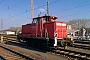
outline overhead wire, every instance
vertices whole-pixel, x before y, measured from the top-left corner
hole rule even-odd
[[[80,14],[89,13],[90,11],[90,10],[88,11],[82,12],[73,14],[62,16],[59,17],[64,17],[76,15]]]
[[[90,5],[90,4],[86,4],[82,5],[70,8],[59,11],[58,12],[66,11],[69,10],[78,8]],[[82,12],[74,14],[67,15],[63,16],[59,16],[62,17],[71,16],[81,14],[90,12],[90,11],[85,11],[87,12]],[[32,10],[27,10],[23,12],[15,15],[13,16],[7,17],[9,18],[13,17],[24,14],[25,13],[30,11]],[[36,9],[38,9],[42,7],[46,6],[47,5],[42,5],[42,6],[35,8],[34,7],[34,11]],[[48,4],[52,4],[56,2],[60,1],[62,0],[58,0],[50,3]],[[56,12],[55,11],[55,13],[56,13]]]
[[[48,4],[52,4],[60,1],[62,0],[57,0],[55,1],[54,1]]]
[[[64,11],[69,10],[82,7],[85,6],[90,5],[90,4],[83,4],[85,5],[76,6],[78,7],[74,7],[67,9],[61,11]],[[16,16],[23,14],[30,11],[31,10],[27,10],[19,14],[15,15]],[[80,13],[73,14],[69,15],[65,15],[67,16],[78,15],[76,14],[88,13],[86,12],[82,12]],[[34,9],[37,9],[45,6],[47,5],[43,5],[37,8]],[[56,1],[55,1],[49,4],[51,4],[62,0],[58,0]],[[11,17],[7,17],[10,18],[14,16],[9,16]],[[59,12],[61,12],[60,10]],[[62,15],[61,17],[63,17]],[[88,12],[89,12],[89,11],[88,10]],[[65,17],[65,16],[64,15],[64,17]]]
[[[57,0],[50,3],[49,1],[49,4],[52,4],[60,1],[62,0]],[[34,9],[39,9],[39,8],[47,6],[48,5],[43,5],[41,6],[33,9],[36,10]],[[30,11],[32,10],[27,10]]]
[[[1,3],[5,1],[3,0],[1,1],[0,2]]]
[[[27,10],[23,12],[18,14],[14,15],[15,16],[21,15],[25,13],[30,12],[32,10]],[[36,9],[38,9],[42,7],[46,6],[47,5],[42,5],[42,6],[35,8],[34,7],[34,11]],[[60,1],[62,0],[58,0],[54,1],[48,4],[52,4],[55,3],[59,1]],[[13,17],[13,16],[9,16],[11,17],[3,18],[5,19]]]
[[[21,3],[25,1],[26,0],[23,0],[21,1],[16,4],[12,6],[8,6],[7,9],[4,10],[1,14],[2,14],[6,11],[12,8],[13,8]]]
[[[15,24],[22,23],[20,22],[22,21],[28,21],[26,22],[23,23],[28,24],[28,22],[31,18],[27,17],[26,18],[18,20],[17,22],[16,20],[17,23],[15,23]],[[15,22],[15,20],[13,18],[12,21],[10,21],[9,23],[14,24],[14,21]],[[5,22],[5,24],[9,24],[8,23],[8,22]],[[30,23],[30,22],[29,21],[29,23]],[[23,24],[21,24],[21,25],[22,25]]]
[[[58,12],[53,12],[52,14],[61,12],[69,10],[78,8],[90,5],[90,3],[88,4],[86,4],[74,7],[69,8],[62,10],[56,11]]]
[[[27,10],[19,14],[12,16],[8,16],[10,17],[4,18],[4,19],[16,17],[15,16],[21,15],[27,12],[31,11],[32,10]],[[57,0],[55,1],[54,1],[48,4],[52,4],[60,1],[62,0]],[[42,6],[35,8],[34,7],[34,11],[36,9],[38,9],[42,7],[46,6],[47,5],[42,5]],[[32,18],[25,18],[27,19],[23,19],[23,20],[30,19]],[[19,20],[18,19],[18,21],[19,21]],[[20,19],[20,21],[21,21],[21,20]]]
[[[20,4],[26,0],[23,0],[14,5],[9,8],[11,8],[16,6]]]
[[[75,7],[74,7],[67,9],[61,11],[57,11],[60,12],[73,9],[78,8],[85,6],[90,5],[90,4],[86,4],[84,5],[79,6]],[[27,10],[19,14],[13,16],[7,17],[9,18],[20,15],[30,11],[31,10]],[[62,0],[57,0],[48,4],[52,4],[56,2],[60,1]],[[43,5],[37,8],[34,9],[37,9],[45,6],[47,5]],[[56,11],[55,13],[57,13]],[[25,0],[23,0],[23,1],[24,1]]]

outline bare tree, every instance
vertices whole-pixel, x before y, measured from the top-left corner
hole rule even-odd
[[[72,25],[72,29],[79,29],[83,27],[88,28],[90,27],[90,20],[88,19],[84,19],[86,18],[82,19],[74,19],[69,21],[68,24],[71,25]]]
[[[17,33],[21,31],[21,27],[10,27],[10,31],[13,31]]]

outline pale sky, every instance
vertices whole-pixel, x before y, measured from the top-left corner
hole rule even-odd
[[[76,19],[81,19],[83,18],[90,19],[90,0],[34,0],[34,15],[36,18],[41,11],[41,15],[45,15],[46,13],[46,7],[47,9],[46,5],[48,5],[45,3],[49,2],[49,14],[52,15],[56,16],[59,18],[57,19],[63,21],[68,22],[69,20]],[[31,18],[30,20],[31,16],[30,5],[30,0],[0,0],[0,30],[1,28],[1,23],[2,25],[1,21],[3,21],[3,29],[7,29],[14,26],[15,27],[21,27],[21,25],[23,25],[27,23],[31,23]]]

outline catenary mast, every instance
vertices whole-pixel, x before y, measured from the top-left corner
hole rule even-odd
[[[33,22],[34,14],[34,2],[33,1],[35,0],[30,0],[30,4],[31,10],[31,18]]]

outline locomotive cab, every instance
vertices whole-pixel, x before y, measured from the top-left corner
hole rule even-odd
[[[54,16],[49,16],[47,15],[40,17],[40,15],[37,16],[39,17],[33,18],[32,24],[33,24],[40,21],[40,19],[44,20],[42,22],[48,23],[46,22],[52,22],[56,20],[58,18]]]

